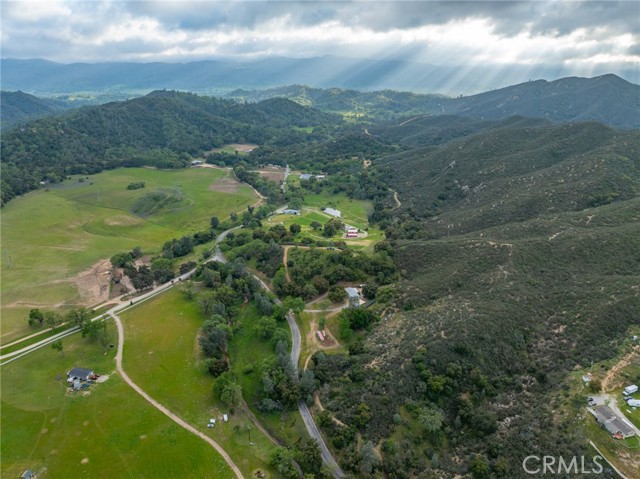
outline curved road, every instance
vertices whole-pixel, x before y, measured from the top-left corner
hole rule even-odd
[[[124,333],[118,313],[153,297],[194,275],[196,268],[137,297],[129,303],[123,303],[115,306],[106,312],[91,319],[92,322],[104,319],[107,315],[113,318],[116,323],[119,339],[116,360],[117,370],[126,382],[147,401],[181,426],[209,443],[220,453],[238,478],[242,478],[240,471],[222,447],[212,439],[190,425],[158,403],[136,384],[132,381],[122,368],[122,354],[124,339]],[[344,478],[344,473],[333,457],[316,425],[305,401],[298,401],[298,408],[309,434],[319,445],[323,461],[330,469],[336,479]],[[0,357],[0,360],[7,359],[0,366],[7,364],[33,351],[77,332],[80,328],[74,327],[19,350]],[[291,358],[297,375],[299,370],[298,365],[301,349],[301,334],[291,311],[286,314],[287,322],[291,330],[292,338]],[[239,226],[222,232],[216,239],[215,253],[205,263],[210,261],[227,262],[218,246],[230,232],[239,228]],[[253,277],[259,282],[262,288],[271,292],[270,288],[258,276]],[[281,304],[280,300],[275,298],[276,304]]]

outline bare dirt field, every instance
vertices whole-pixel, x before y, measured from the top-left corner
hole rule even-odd
[[[248,153],[252,151],[258,147],[258,145],[252,144],[229,144],[220,148],[216,148],[210,151],[217,152],[233,150],[243,153]]]
[[[228,193],[236,193],[240,185],[238,181],[233,178],[228,177],[224,177],[209,185],[208,189],[211,191],[221,192]]]
[[[276,184],[280,184],[284,179],[284,170],[275,168],[266,168],[258,170],[253,170],[268,180],[275,182]]]
[[[82,305],[89,306],[107,301],[109,298],[109,285],[111,278],[111,263],[109,259],[102,259],[86,270],[69,279],[77,286],[80,296],[80,302]]]

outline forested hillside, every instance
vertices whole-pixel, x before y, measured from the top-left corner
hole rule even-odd
[[[493,124],[490,130],[453,141],[439,147],[432,146],[413,149],[381,160],[379,165],[387,170],[389,181],[403,199],[403,208],[417,219],[424,220],[423,234],[435,237],[478,230],[495,225],[524,221],[546,214],[580,210],[634,197],[640,188],[640,134],[637,130],[619,131],[594,123],[587,123],[553,126],[521,119],[514,121]]]
[[[572,407],[585,399],[566,394],[570,372],[615,355],[640,310],[640,140],[638,131],[619,131],[594,123],[555,126],[545,121],[516,118],[502,122],[484,122],[445,117],[371,128],[380,140],[398,143],[408,150],[373,161],[398,192],[402,205],[381,222],[388,240],[378,246],[391,254],[403,278],[393,286],[379,289],[377,301],[387,312],[365,337],[342,355],[315,355],[315,371],[322,384],[320,396],[327,413],[320,418],[347,471],[364,478],[379,472],[388,478],[445,477],[468,474],[475,478],[530,478],[522,469],[522,459],[531,454],[576,456],[588,452]],[[615,477],[611,470],[602,477]]]
[[[21,91],[11,92],[2,90],[0,93],[0,125],[3,130],[30,120],[61,113],[70,108],[65,102],[42,98],[27,94]]]
[[[367,92],[335,88],[323,89],[297,85],[263,90],[235,90],[226,96],[242,101],[258,101],[275,97],[288,98],[301,104],[315,107],[325,111],[333,111],[377,120],[409,115],[460,115],[480,119],[500,120],[516,115],[548,119],[554,122],[571,122],[591,120],[618,127],[636,128],[640,126],[640,87],[611,74],[593,78],[564,78],[554,81],[536,80],[470,96],[451,97],[386,90]]]
[[[284,99],[275,99],[248,105],[185,93],[158,91],[141,98],[80,109],[57,117],[38,120],[7,132],[2,139],[2,205],[15,196],[37,188],[40,181],[57,182],[71,174],[88,174],[115,167],[152,165],[165,168],[186,167],[191,157],[228,143],[287,144],[304,141],[309,135],[303,128],[311,126],[321,128],[340,124],[339,117],[313,110]]]

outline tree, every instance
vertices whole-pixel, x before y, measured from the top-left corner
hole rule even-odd
[[[156,258],[152,263],[151,269],[154,278],[157,282],[161,283],[165,283],[174,278],[174,274],[172,262],[170,259],[164,258]]]
[[[329,290],[328,296],[330,300],[334,303],[340,303],[347,299],[347,294],[343,287],[335,286]]]
[[[153,274],[151,270],[147,265],[143,265],[137,270],[132,270],[137,272],[131,279],[134,287],[139,291],[152,287],[154,279]]]
[[[317,231],[321,229],[322,229],[322,225],[320,222],[313,220],[310,224],[311,228]]]
[[[304,310],[305,306],[304,300],[299,297],[293,297],[289,296],[282,302],[288,312],[288,310],[293,310],[293,312],[298,314]]]
[[[36,327],[42,326],[44,323],[45,319],[45,315],[38,309],[31,309],[29,313],[28,322],[29,326]]]
[[[220,395],[220,400],[228,406],[233,407],[237,405],[241,401],[242,397],[242,388],[238,383],[234,382],[230,382],[225,386]]]
[[[48,327],[53,331],[57,325],[61,323],[60,317],[55,313],[50,311],[44,313],[44,321],[47,326]]]
[[[294,236],[299,233],[300,233],[302,229],[300,225],[295,223],[294,223],[289,226],[289,230]]]
[[[64,357],[63,345],[62,340],[57,340],[59,341],[56,341],[51,344],[51,348],[61,353],[62,357]]]
[[[82,328],[86,321],[88,321],[91,317],[91,312],[84,307],[77,307],[71,309],[67,314],[65,320],[69,322],[75,326]]]
[[[207,358],[205,361],[205,365],[208,371],[212,376],[217,377],[221,374],[229,370],[229,366],[226,360],[222,358]]]
[[[433,434],[437,432],[441,429],[443,423],[444,417],[440,411],[430,407],[421,408],[418,417],[418,421],[420,425],[424,428],[427,433]]]
[[[470,466],[470,470],[474,479],[489,479],[490,476],[489,471],[489,466],[485,458],[480,455],[476,455],[472,461]]]
[[[277,326],[275,318],[268,316],[263,316],[258,322],[256,326],[256,330],[259,335],[264,339],[268,339],[272,337],[275,331]]]
[[[92,340],[97,340],[103,347],[106,341],[106,323],[103,321],[86,321],[82,328],[82,337],[88,337]]]
[[[282,447],[277,447],[272,452],[270,460],[270,464],[277,472],[279,477],[286,479],[298,479],[298,473],[293,464],[294,454],[289,449]]]
[[[295,457],[304,471],[315,473],[313,474],[320,472],[322,465],[322,460],[320,448],[317,442],[314,439],[310,438],[305,440],[299,440],[296,447]]]
[[[212,216],[210,220],[210,225],[212,229],[213,229],[217,228],[219,224],[219,220],[217,216]]]
[[[191,300],[195,297],[196,293],[192,281],[184,281],[180,288],[181,293],[183,294],[186,299]]]
[[[142,251],[140,246],[137,246],[132,249],[131,254],[132,258],[135,259],[140,258],[142,255]]]
[[[229,407],[237,405],[242,398],[242,391],[241,387],[237,382],[235,376],[231,373],[227,371],[220,374],[214,383],[213,388],[214,394]]]
[[[360,462],[360,466],[361,470],[364,474],[370,475],[378,464],[378,457],[375,450],[373,443],[371,441],[367,441],[362,447],[360,453],[361,458]]]
[[[116,254],[111,257],[110,261],[113,267],[124,267],[133,262],[133,258],[131,253],[121,252]]]

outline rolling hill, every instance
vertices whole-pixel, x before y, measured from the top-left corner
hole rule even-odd
[[[640,87],[612,74],[591,78],[569,77],[550,82],[543,80],[532,81],[474,95],[452,98],[441,95],[429,95],[389,90],[366,92],[338,88],[324,89],[298,85],[262,90],[235,90],[225,95],[240,101],[258,101],[275,97],[282,97],[326,111],[361,115],[377,120],[403,117],[407,120],[416,115],[455,115],[490,120],[500,120],[515,116],[542,118],[558,123],[591,120],[617,127],[632,128],[640,127]]]
[[[70,108],[70,106],[64,102],[34,96],[20,91],[15,92],[3,91],[0,91],[0,128],[6,129],[16,125],[24,123],[30,120],[52,115],[59,114]]]
[[[531,453],[570,457],[591,453],[576,419],[587,393],[576,394],[572,388],[593,363],[614,357],[625,342],[640,309],[640,132],[617,130],[592,122],[561,125],[518,117],[502,121],[482,121],[456,117],[424,118],[369,129],[379,140],[401,145],[407,150],[374,161],[403,203],[383,220],[387,242],[379,246],[390,254],[403,279],[378,294],[379,307],[385,312],[381,321],[345,354],[317,357],[316,375],[321,379],[320,398],[328,412],[324,425],[346,468],[358,477],[368,477],[358,469],[359,459],[350,443],[352,437],[380,446],[381,454],[375,468],[389,478],[465,476],[522,478],[531,477],[522,470],[522,460]],[[616,477],[612,470],[604,470],[603,477]],[[347,425],[340,427],[330,416]]]
[[[2,203],[9,201],[13,196],[38,188],[40,181],[59,181],[69,174],[89,174],[121,166],[135,166],[152,165],[165,168],[188,166],[189,157],[228,143],[285,144],[302,141],[309,135],[303,128],[311,126],[328,126],[340,124],[339,117],[301,106],[286,99],[274,99],[255,104],[242,105],[228,100],[222,100],[185,93],[158,91],[141,98],[75,110],[61,116],[33,121],[21,128],[9,131],[2,137]]]

